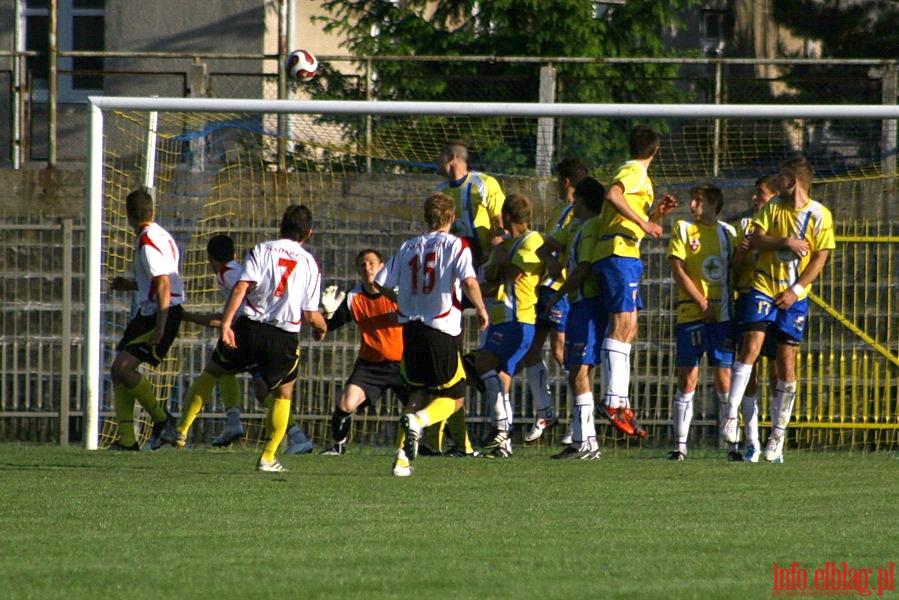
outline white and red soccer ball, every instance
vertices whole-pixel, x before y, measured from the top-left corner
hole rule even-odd
[[[310,51],[299,49],[289,53],[286,58],[285,63],[285,67],[288,77],[301,82],[307,81],[313,78],[316,74],[319,67],[319,63],[317,59]]]

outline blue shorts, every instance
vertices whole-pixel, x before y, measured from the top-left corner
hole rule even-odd
[[[565,351],[564,363],[566,368],[570,368],[585,365],[593,366],[598,364],[602,341],[605,336],[608,322],[606,313],[601,310],[601,304],[598,298],[588,298],[570,304],[566,326]]]
[[[737,321],[735,328],[735,338],[737,347],[740,347],[742,341],[743,335],[746,330],[745,324],[743,320],[747,305],[749,301],[749,292],[740,292],[735,303],[734,314]],[[766,334],[761,351],[761,355],[771,359],[776,358],[776,341],[772,331],[771,335]]]
[[[538,299],[536,307],[537,315],[537,326],[542,328],[556,331],[560,333],[565,333],[565,326],[569,309],[569,303],[567,297],[563,296],[559,301],[554,304],[551,310],[547,314],[546,307],[547,303],[550,297],[554,295],[557,291],[548,286],[540,286],[538,290]]]
[[[744,327],[758,330],[754,324],[767,322],[771,324],[768,329],[768,334],[771,334],[771,327],[797,342],[802,340],[808,313],[808,299],[797,300],[789,309],[782,310],[775,307],[773,298],[754,289],[749,292],[742,308],[742,312],[738,315]]]
[[[593,263],[592,268],[593,273],[599,278],[600,295],[603,300],[603,310],[607,313],[629,313],[643,308],[639,289],[643,271],[643,262],[637,258],[612,255]]]
[[[534,337],[535,325],[518,322],[508,322],[495,325],[490,325],[486,333],[486,339],[480,350],[489,352],[498,358],[500,362],[498,369],[511,375],[515,374],[518,364],[529,349]]]
[[[701,321],[676,324],[676,367],[698,367],[703,355],[708,355],[708,366],[726,368],[731,368],[734,360],[734,330],[732,320],[718,323],[708,323]]]

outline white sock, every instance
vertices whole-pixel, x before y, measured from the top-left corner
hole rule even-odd
[[[744,435],[747,446],[755,448],[757,451],[760,447],[759,443],[758,420],[758,409],[757,396],[744,396],[741,402],[741,412],[744,422]]]
[[[727,393],[715,392],[718,400],[719,427],[722,424],[724,415],[729,414],[730,411]],[[727,451],[739,451],[739,430],[737,433],[738,439],[737,443],[727,444]]]
[[[424,410],[420,410],[413,414],[418,420],[420,427],[423,428],[427,427],[431,425],[430,418],[429,414]]]
[[[579,451],[598,449],[594,417],[595,404],[592,392],[588,392],[575,397],[575,420],[578,424],[576,429],[580,431],[580,437],[573,436],[573,444],[580,443]]]
[[[543,360],[531,366],[527,367],[527,378],[529,389],[534,400],[536,415],[538,419],[544,419],[548,420],[554,417],[550,398],[546,364]]]
[[[226,410],[226,425],[229,426],[235,427],[240,424],[241,411],[239,407],[233,407]]]
[[[732,368],[732,372],[731,387],[727,398],[728,406],[726,418],[737,418],[742,398],[752,373],[753,365],[735,361]]]
[[[506,425],[505,430],[508,431],[510,430],[513,423],[513,417],[514,413],[513,408],[511,402],[511,394],[503,392],[502,396],[503,402],[503,406],[506,417]]]
[[[491,412],[493,424],[496,428],[502,431],[507,431],[508,427],[506,421],[505,404],[503,391],[501,382],[495,370],[490,370],[480,376],[485,385],[485,396],[487,401],[487,405]]]
[[[674,400],[674,431],[677,443],[677,450],[686,455],[687,449],[687,443],[690,425],[693,415],[693,398],[696,391],[685,393],[678,390]]]
[[[601,356],[603,369],[608,373],[608,384],[605,391],[604,403],[608,408],[615,409],[622,406],[627,408],[630,377],[630,358],[631,344],[618,341],[607,337],[602,343]]]
[[[796,395],[797,381],[789,382],[778,380],[776,389],[775,400],[772,404],[777,406],[777,411],[772,410],[772,436],[779,438],[783,437],[791,417]]]

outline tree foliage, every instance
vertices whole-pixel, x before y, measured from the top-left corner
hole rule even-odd
[[[695,0],[631,0],[598,16],[591,0],[490,0],[406,0],[395,3],[388,0],[328,0],[322,4],[330,16],[321,18],[325,31],[340,35],[345,49],[353,55],[377,57],[441,57],[430,61],[377,61],[374,97],[381,100],[423,100],[505,102],[534,102],[538,101],[539,69],[547,63],[509,61],[502,57],[574,57],[603,58],[672,56],[660,35],[664,28],[678,23],[678,14]],[[598,61],[589,63],[557,63],[557,102],[675,102],[687,99],[672,83],[677,74],[677,65],[612,65]],[[568,128],[558,141],[559,154],[577,154],[596,164],[620,159],[626,151],[625,136],[633,123],[595,124],[591,130]],[[533,156],[527,149],[534,139],[518,139],[513,144],[519,156],[508,156],[509,149],[492,149],[522,170],[533,168]],[[452,60],[464,56],[496,57],[482,61]],[[332,97],[339,97],[350,90],[332,90]],[[486,155],[490,148],[479,148]]]

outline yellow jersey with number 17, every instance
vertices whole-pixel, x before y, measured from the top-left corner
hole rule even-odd
[[[786,249],[759,252],[753,278],[753,288],[773,298],[794,284],[807,266],[814,252],[835,249],[832,215],[829,210],[817,201],[811,200],[801,208],[794,208],[781,198],[775,198],[765,205],[753,219],[752,227],[764,230],[767,235],[777,238],[793,237],[808,240],[811,252],[802,257]],[[799,299],[805,298],[810,290],[806,289]]]

